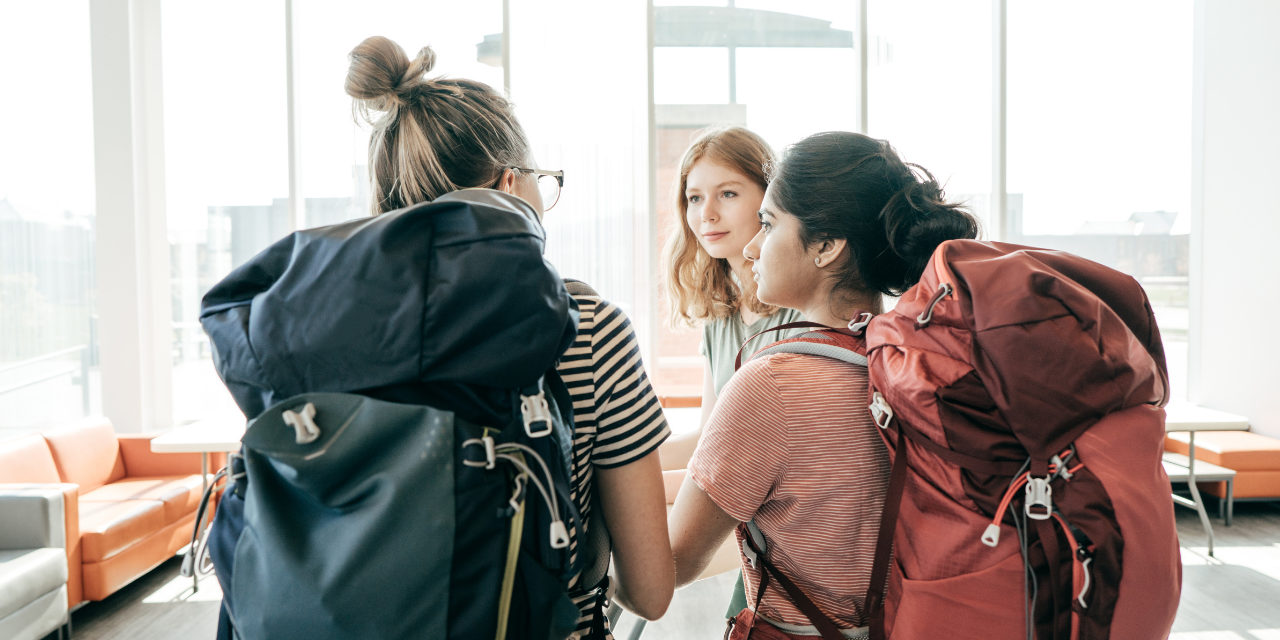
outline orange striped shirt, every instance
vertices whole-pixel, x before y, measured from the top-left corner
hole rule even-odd
[[[694,480],[722,510],[739,521],[754,520],[766,537],[770,561],[797,584],[818,607],[844,629],[865,626],[864,597],[870,578],[879,521],[889,474],[888,456],[868,409],[866,368],[824,357],[795,354],[775,354],[749,362],[732,379],[722,392],[688,468]],[[748,603],[767,618],[795,625],[811,624],[773,580],[759,606],[755,607],[759,572],[742,559]]]

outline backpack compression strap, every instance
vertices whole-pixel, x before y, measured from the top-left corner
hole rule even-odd
[[[829,617],[793,582],[768,560],[767,548],[761,533],[759,542],[756,537],[759,533],[753,522],[739,524],[738,528],[743,537],[744,551],[752,552],[747,555],[754,567],[758,562],[761,574],[755,609],[758,615],[760,601],[763,596],[770,576],[777,580],[799,610],[807,617],[824,640],[846,640],[835,622]]]

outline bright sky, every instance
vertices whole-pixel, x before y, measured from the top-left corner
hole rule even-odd
[[[1135,211],[1168,210],[1182,213],[1175,231],[1185,231],[1189,198],[1191,0],[1088,0],[1067,4],[1009,0],[1009,192],[1024,194],[1027,232],[1071,233],[1086,219],[1119,220]],[[171,228],[199,230],[208,205],[264,204],[287,193],[283,2],[232,0],[211,4],[163,0],[166,160]],[[905,156],[935,172],[953,194],[986,193],[990,182],[990,2],[983,0],[872,0],[870,6],[870,133],[891,140]],[[87,0],[62,0],[34,3],[5,3],[0,21],[0,81],[8,89],[0,110],[0,194],[31,210],[88,214],[93,210],[92,125]],[[367,35],[387,35],[410,51],[430,43],[441,57],[436,70],[501,85],[501,69],[477,63],[475,44],[501,29],[501,2],[366,2],[306,1],[299,5],[302,92],[303,190],[308,198],[351,195],[351,165],[363,161],[365,136],[352,124],[349,99],[342,91],[347,52]],[[743,49],[738,52],[738,99],[748,105],[748,123],[779,147],[817,131],[853,127],[857,64],[851,50]],[[660,104],[727,101],[727,57],[722,49],[657,51],[654,88]],[[736,6],[789,12],[831,20],[834,28],[853,29],[852,3],[841,0],[738,1]],[[567,37],[586,26],[567,17],[560,22]],[[590,82],[565,84],[589,92]]]

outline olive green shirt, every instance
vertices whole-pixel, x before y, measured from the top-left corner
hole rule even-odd
[[[740,313],[735,313],[732,317],[705,322],[703,326],[703,338],[698,352],[708,358],[717,396],[733,375],[735,360],[741,347],[747,342],[747,347],[742,353],[744,363],[759,349],[771,343],[803,333],[806,329],[793,329],[771,332],[748,341],[755,334],[780,325],[805,320],[799,311],[782,308],[771,316],[762,317],[751,325],[744,324]]]

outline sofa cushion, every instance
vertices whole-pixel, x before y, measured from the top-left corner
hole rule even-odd
[[[1195,433],[1196,459],[1238,471],[1255,470],[1269,470],[1280,471],[1280,440],[1250,432],[1238,431],[1223,431],[1215,432],[1203,431]],[[1189,450],[1189,432],[1175,432],[1167,434],[1165,450],[1187,455]]]
[[[1280,499],[1280,471],[1242,471],[1237,473],[1233,485],[1233,497],[1242,499],[1251,498],[1265,498]],[[1226,498],[1226,482],[1197,483],[1202,491],[1220,498]]]
[[[154,500],[164,503],[164,523],[168,524],[195,510],[198,506],[202,490],[201,480],[199,474],[187,476],[130,477],[110,483],[82,495],[80,501],[115,502],[129,500]]]
[[[0,442],[0,483],[57,483],[61,482],[53,457],[44,438],[37,434]]]
[[[80,516],[82,559],[84,563],[96,562],[109,558],[159,530],[165,526],[164,504],[157,500],[129,500],[114,502],[88,502],[81,500],[80,505]]]
[[[79,484],[81,495],[110,482],[124,477],[125,473],[114,428],[109,420],[100,417],[86,419],[64,427],[46,431],[42,435],[48,444],[63,482]]]
[[[68,570],[64,549],[59,548],[42,548],[38,549],[0,551],[0,620],[21,608],[63,585],[67,582]]]

